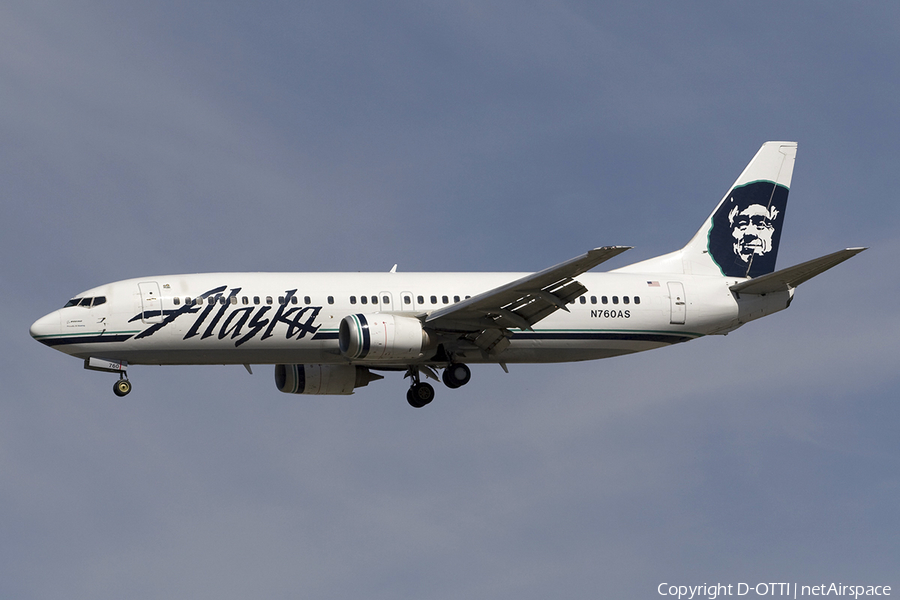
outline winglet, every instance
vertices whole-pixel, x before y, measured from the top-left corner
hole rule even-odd
[[[756,294],[763,294],[789,290],[856,255],[868,248],[862,247],[849,248],[762,276],[735,284],[730,287],[731,291],[739,293]]]

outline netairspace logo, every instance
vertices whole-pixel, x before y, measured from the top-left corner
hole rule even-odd
[[[838,583],[811,585],[802,585],[786,582],[748,584],[748,583],[727,584],[675,585],[665,582],[660,584],[657,589],[660,596],[671,596],[680,600],[684,599],[705,598],[711,600],[724,596],[747,596],[751,594],[758,596],[786,596],[796,598],[807,596],[839,596],[856,598],[870,596],[891,596],[891,586],[849,585]]]

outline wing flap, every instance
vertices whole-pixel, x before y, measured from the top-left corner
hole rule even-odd
[[[867,248],[849,248],[765,275],[729,286],[732,292],[752,294],[760,294],[771,293],[788,290],[797,286],[865,250]]]
[[[573,278],[629,249],[623,246],[608,246],[591,250],[580,256],[452,305],[437,310],[427,316],[424,322],[433,329],[463,333],[479,332],[488,329],[529,329],[537,322],[561,308],[567,310],[566,305],[585,292],[586,288]]]

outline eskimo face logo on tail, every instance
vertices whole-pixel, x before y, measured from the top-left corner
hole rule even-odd
[[[775,230],[774,223],[779,211],[774,207],[768,208],[758,204],[753,204],[741,211],[735,206],[729,213],[729,221],[734,239],[734,253],[743,261],[749,263],[753,255],[763,256],[769,253],[773,248],[772,240]]]
[[[774,271],[788,194],[788,188],[768,181],[758,181],[733,189],[726,200],[715,213],[709,236],[709,253],[726,277],[756,277]]]

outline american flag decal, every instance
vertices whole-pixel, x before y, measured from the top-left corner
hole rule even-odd
[[[658,281],[647,281],[647,285],[650,287],[660,287],[660,285]]]

